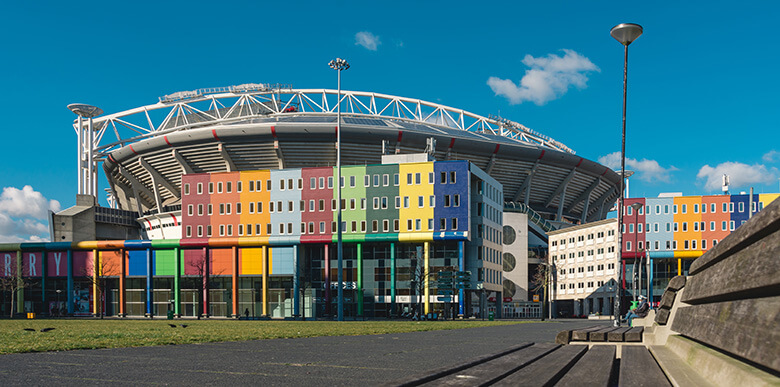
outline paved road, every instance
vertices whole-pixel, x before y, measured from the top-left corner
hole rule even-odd
[[[523,342],[553,342],[556,333],[565,329],[593,325],[594,321],[570,320],[456,330],[363,336],[325,337],[131,348],[19,354],[0,356],[0,382],[4,385],[95,385],[107,383],[125,385],[242,385],[304,386],[326,384],[333,386],[362,386],[382,383],[504,349]],[[607,321],[594,323],[607,325]]]

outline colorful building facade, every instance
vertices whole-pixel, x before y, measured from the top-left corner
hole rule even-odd
[[[439,312],[470,314],[473,292],[461,291],[448,301],[440,301],[435,286],[435,273],[441,270],[472,271],[471,289],[500,292],[502,288],[500,239],[502,186],[468,161],[423,162],[342,167],[342,203],[336,202],[335,169],[330,167],[182,175],[182,239],[107,241],[0,245],[6,277],[17,275],[32,284],[17,294],[17,309],[41,313],[83,315],[101,313],[124,316],[159,316],[171,311],[180,317],[211,316],[322,317],[336,315],[337,270],[336,251],[338,204],[342,210],[345,316],[385,317],[412,311],[419,305],[422,313]]]

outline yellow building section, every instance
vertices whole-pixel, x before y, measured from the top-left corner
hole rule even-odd
[[[270,171],[265,170],[263,171],[249,171],[240,173],[240,178],[242,182],[242,190],[240,198],[242,205],[242,211],[240,215],[240,223],[244,225],[243,236],[253,237],[262,236],[267,236],[266,224],[270,223],[270,214],[268,210],[268,203],[270,199],[270,193],[267,189],[266,181],[270,179]]]
[[[691,196],[687,197],[675,197],[673,203],[677,208],[676,212],[673,216],[677,229],[674,232],[674,239],[677,245],[675,251],[695,250],[699,250],[701,242],[702,234],[700,226],[702,221],[701,206],[702,200],[701,196]]]
[[[240,275],[261,275],[263,272],[263,248],[241,248]]]
[[[759,203],[763,203],[764,208],[779,197],[780,197],[780,194],[759,194]]]
[[[430,232],[435,229],[434,208],[431,204],[431,198],[434,194],[434,187],[437,179],[434,173],[434,167],[432,161],[423,163],[411,163],[399,165],[400,182],[399,187],[400,204],[399,213],[399,232]]]

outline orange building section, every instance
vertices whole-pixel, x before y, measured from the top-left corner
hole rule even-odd
[[[99,251],[100,263],[98,268],[101,272],[101,275],[106,276],[118,276],[121,274],[122,262],[122,251],[114,250],[110,250],[106,251]]]
[[[244,248],[240,249],[239,266],[239,275],[262,275],[263,262],[262,261],[262,248],[256,247],[258,248]]]
[[[266,181],[270,179],[270,171],[267,170],[263,171],[240,172],[240,179],[242,183],[242,191],[240,195],[240,201],[242,204],[242,212],[240,215],[240,222],[243,226],[243,231],[241,236],[267,236],[266,228],[266,224],[270,223],[270,215],[267,208],[266,208],[270,199],[270,193],[266,188]]]
[[[229,276],[233,274],[232,249],[230,248],[221,248],[217,249],[209,249],[209,274],[216,276]]]
[[[700,228],[702,220],[701,208],[701,196],[688,196],[686,197],[675,197],[673,202],[677,209],[677,213],[674,214],[674,220],[678,228],[674,234],[674,240],[677,242],[677,251],[684,250],[695,251],[700,250],[701,244],[702,233]]]

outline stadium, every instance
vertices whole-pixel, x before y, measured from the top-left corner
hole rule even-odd
[[[546,248],[546,232],[564,225],[603,219],[619,195],[619,175],[607,167],[583,158],[562,143],[505,118],[483,116],[435,103],[378,93],[319,89],[294,89],[285,85],[247,84],[236,86],[180,92],[160,97],[158,103],[92,118],[82,113],[73,125],[78,137],[78,204],[53,216],[53,244],[18,247],[18,268],[31,249],[47,254],[55,250],[83,254],[84,269],[108,277],[105,293],[88,283],[93,311],[119,315],[159,315],[170,309],[180,316],[237,316],[243,314],[278,317],[330,315],[335,268],[331,264],[335,227],[305,221],[309,175],[316,190],[316,175],[331,180],[337,156],[337,105],[341,106],[342,189],[345,177],[351,178],[350,188],[365,179],[365,191],[345,196],[360,213],[345,229],[345,254],[347,280],[353,284],[347,299],[352,316],[388,316],[404,314],[415,303],[425,303],[424,312],[443,311],[448,300],[460,305],[459,314],[472,314],[471,310],[502,312],[502,302],[516,304],[530,299],[529,273],[539,261],[533,247]],[[473,272],[469,287],[449,299],[436,291],[432,278],[414,278],[417,266],[424,266],[423,275],[450,268]],[[250,213],[260,219],[261,201],[245,203],[244,196],[272,181],[282,183],[271,193],[270,212],[279,197],[277,211],[262,221],[246,218]],[[371,222],[371,187],[391,190],[374,197],[374,210],[386,210],[386,199],[395,197],[395,213]],[[109,208],[97,205],[99,166],[106,177]],[[412,186],[422,184],[427,193],[419,192],[419,210],[405,212]],[[212,186],[217,183],[221,195],[223,180],[228,194],[234,182],[237,196],[227,199],[227,212]],[[70,274],[62,284],[70,295],[78,285],[79,270],[62,268]],[[463,195],[464,212],[442,216],[453,198]],[[184,284],[183,278],[200,275],[212,279],[202,288]],[[208,203],[208,217],[200,224],[192,203]],[[31,298],[49,302],[51,286],[31,291]],[[324,211],[332,220],[337,206],[335,199]],[[231,201],[234,205],[235,221],[217,217],[231,215]],[[203,193],[201,183],[210,188],[199,200],[193,192]],[[324,193],[333,199],[332,179]],[[280,215],[282,203],[289,203],[288,214]],[[497,216],[482,212],[495,208]],[[198,258],[205,262],[196,271]]]

